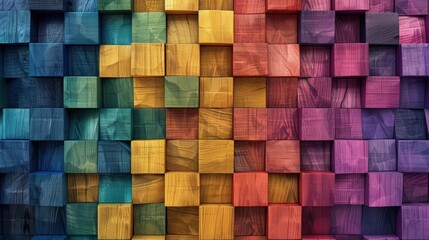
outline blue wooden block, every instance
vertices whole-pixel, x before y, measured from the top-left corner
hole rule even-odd
[[[388,109],[362,109],[362,117],[363,139],[390,139],[394,138],[395,116],[395,111]]]
[[[400,108],[423,109],[425,106],[426,78],[401,78],[400,83]]]
[[[73,203],[71,204],[67,204],[66,208],[67,228],[67,235],[97,235],[97,219],[98,203]]]
[[[100,110],[100,140],[118,140],[120,141],[131,140],[133,135],[133,131],[132,122],[133,118],[132,113],[132,109],[126,108],[105,108]]]
[[[77,44],[81,45],[90,44],[99,44],[99,16],[97,12],[92,13],[84,12],[72,12],[68,13],[65,13],[65,34],[64,32],[65,38],[65,44]]]
[[[38,15],[33,13],[33,19],[32,26],[37,26],[37,32],[33,31],[32,34],[32,42],[43,43],[64,43],[64,18],[63,14],[47,14],[43,13]]]
[[[37,170],[39,171],[64,172],[64,143],[61,141],[41,141],[34,143],[37,149],[37,163],[38,165]]]
[[[397,208],[393,207],[363,207],[362,224],[362,235],[396,235],[396,218]]]
[[[57,207],[39,206],[35,206],[35,233],[41,235],[61,235],[66,234],[65,231],[66,226],[65,207]]]
[[[68,72],[69,76],[97,76],[99,72],[99,46],[67,46],[68,68]]]
[[[10,10],[29,10],[29,0],[0,0],[0,10],[5,10],[3,11]]]
[[[35,210],[33,206],[25,205],[7,205],[2,207],[1,206],[2,212],[3,222],[3,235],[35,235]]]
[[[18,11],[0,11],[0,44],[9,44],[26,43],[30,43],[30,31],[31,17],[30,11],[26,10],[22,10]]]
[[[131,15],[101,15],[101,43],[104,45],[127,45],[131,44],[132,38]]]
[[[29,0],[30,11],[31,10],[50,11],[65,11],[66,7],[66,0]]]
[[[98,240],[97,236],[68,236],[68,240]]]
[[[29,47],[25,45],[26,46],[9,46],[4,48],[4,78],[24,78],[28,76],[29,72]]]
[[[67,240],[67,236],[65,235],[61,236],[61,235],[56,236],[54,235],[37,235],[39,236],[34,236],[30,239],[33,240]]]
[[[131,155],[131,151],[129,142],[107,141],[98,141],[98,173],[130,173]]]
[[[164,139],[166,134],[166,109],[134,109],[134,139]]]
[[[98,109],[68,109],[69,123],[69,139],[74,140],[98,140],[99,136],[99,119],[100,115]]]
[[[29,133],[30,113],[30,109],[3,109],[3,135],[4,139],[29,139]]]
[[[0,173],[27,173],[36,170],[37,166],[35,163],[34,159],[32,143],[26,140],[0,140]]]
[[[2,78],[0,78],[0,108],[2,108],[6,107],[6,81]],[[1,140],[1,136],[2,136],[0,132],[0,138]],[[0,66],[1,68],[1,64]],[[18,93],[17,95],[19,95]],[[1,129],[0,131],[1,133]]]
[[[0,48],[0,78],[3,78],[4,76],[4,53],[3,48]]]
[[[397,109],[395,116],[395,139],[407,139],[411,140],[412,139],[416,140],[421,139],[426,139],[426,128],[425,115],[424,110],[401,109]]]
[[[64,108],[36,108],[30,110],[30,140],[45,140],[57,140],[62,141],[68,138],[65,133],[66,129],[68,129],[67,117]]]
[[[0,204],[6,204],[8,205],[13,204],[29,204],[29,174],[0,174]]]
[[[3,124],[3,111],[0,111],[0,140],[3,139],[3,126],[2,128]]]
[[[64,206],[67,202],[67,181],[65,173],[45,172],[37,172],[35,173],[30,173],[30,204],[38,206]]]
[[[99,203],[132,203],[132,179],[130,174],[105,174],[99,176]]]
[[[98,8],[97,5],[97,0],[68,0],[68,11],[71,12],[97,12]]]
[[[65,58],[64,49],[64,45],[59,43],[30,43],[29,48],[30,56],[29,71],[29,75],[35,77],[49,77],[64,76],[64,68]]]
[[[15,235],[10,235],[8,236],[0,237],[1,240],[31,240],[32,238],[31,236]]]

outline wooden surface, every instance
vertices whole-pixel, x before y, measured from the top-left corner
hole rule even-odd
[[[200,50],[198,44],[167,44],[166,51],[166,75],[187,76],[200,76]]]
[[[361,1],[357,0],[332,0],[332,6],[333,10],[339,11],[343,11],[360,12],[369,10],[369,0],[363,0]]]
[[[335,206],[331,208],[331,218],[330,216],[331,225],[330,232],[333,234],[360,234],[361,230],[362,222],[362,206],[354,205],[338,205],[340,206]]]
[[[265,141],[234,141],[234,164],[235,172],[249,172],[264,171],[265,167]]]
[[[269,174],[268,182],[269,186],[268,190],[269,192],[269,204],[275,203],[279,203],[277,204],[284,203],[282,204],[298,203],[298,190],[299,174]]]
[[[105,175],[101,175],[99,179],[100,184],[99,187],[99,203],[132,203],[132,176],[128,174],[107,174]]]
[[[234,231],[235,239],[238,239],[238,236],[264,236],[266,233],[266,208],[262,207],[235,207],[234,226]],[[261,237],[264,238],[266,237]]]
[[[103,101],[103,107],[108,108],[131,108],[134,106],[133,79],[131,78],[111,78],[107,79],[103,79],[102,89]]]
[[[233,76],[268,76],[268,45],[263,43],[236,43],[233,47]]]
[[[274,77],[300,77],[300,52],[298,44],[290,44],[286,45],[268,45],[268,72],[269,76]]]
[[[234,13],[245,14],[261,13],[265,13],[265,0],[234,0]]]
[[[332,240],[335,238],[328,238],[327,234],[329,234],[330,230],[330,207],[303,207],[302,210],[302,235],[309,235],[308,238],[304,237],[301,239],[309,240],[328,239]],[[319,237],[317,235],[312,238],[310,234],[326,234]]]
[[[331,48],[327,47],[300,46],[301,72],[301,77],[331,77]]]
[[[367,43],[373,44],[394,45],[399,43],[399,34],[400,36],[399,25],[400,27],[398,16],[396,13],[365,13],[365,38]]]
[[[190,13],[194,13],[198,12],[199,6],[199,0],[185,0],[181,1],[169,0],[165,0],[165,11],[170,14],[177,14]]]
[[[106,45],[127,45],[131,44],[132,40],[132,16],[124,14],[122,15],[116,14],[118,15],[101,15],[101,44]]]
[[[164,78],[134,78],[134,108],[164,108]]]
[[[131,151],[130,144],[125,142],[115,141],[99,141],[98,144],[98,173],[130,173],[130,160],[131,156],[130,155]]]
[[[298,113],[297,109],[291,108],[267,108],[267,140],[279,140],[281,139],[288,140],[298,139],[299,137],[298,117]]]
[[[123,108],[112,108],[106,109],[100,109],[100,139],[103,140],[123,140],[121,141],[130,140],[133,138],[132,117],[132,113],[131,109]]]
[[[335,140],[333,147],[332,170],[336,173],[364,173],[368,172],[368,142],[361,140]]]
[[[301,171],[330,171],[331,151],[331,142],[325,141],[300,141],[301,163]]]
[[[206,77],[228,77],[232,75],[232,47],[222,46],[200,46],[200,56],[201,60],[200,69],[200,75]]]
[[[64,172],[69,173],[97,173],[97,141],[64,141]]]
[[[360,16],[355,14],[336,14],[335,25],[335,42],[338,43],[359,43],[360,41],[361,36],[360,25]]]
[[[157,235],[163,235],[166,233],[166,229],[165,225],[166,221],[166,211],[165,207],[163,203],[153,203],[155,204],[133,205],[133,216],[134,234]]]
[[[132,200],[133,204],[137,204],[156,203],[164,202],[164,193],[165,181],[163,175],[153,175],[146,174],[142,175],[132,175]]]
[[[166,136],[167,139],[198,139],[198,113],[199,113],[198,109],[167,109],[167,122],[166,127],[167,131]]]
[[[148,77],[165,76],[165,44],[144,44],[132,43],[131,46],[131,75],[134,77]]]
[[[229,77],[216,78],[202,77],[200,79],[200,108],[233,108],[233,78]]]
[[[299,36],[301,44],[333,44],[335,40],[335,11],[303,11],[300,16],[300,32]]]
[[[362,139],[363,136],[362,131],[361,113],[361,109],[335,109],[335,139]]]
[[[133,135],[134,135],[133,139],[137,140],[142,139],[161,139],[165,138],[166,132],[166,109],[152,109],[149,108],[145,109],[133,109]]]
[[[201,205],[199,212],[199,227],[200,239],[234,239],[234,207],[227,205]],[[219,231],[220,228],[223,231]]]
[[[240,206],[268,206],[268,173],[262,172],[247,172],[245,173],[235,173],[233,177],[233,204],[235,207]]]
[[[198,37],[199,32],[198,25],[198,15],[168,15],[167,20],[167,43],[172,44],[195,44],[199,42]]]
[[[234,121],[233,119],[234,129],[233,134],[234,140],[267,140],[267,114],[266,109],[260,108],[234,108]]]
[[[72,235],[97,235],[97,213],[98,203],[73,203],[71,204],[67,204],[66,206],[67,234]]]
[[[331,10],[331,1],[329,0],[302,0],[302,10],[305,11],[311,10],[314,11]]]
[[[199,140],[199,173],[234,173],[234,141],[230,140]]]
[[[232,204],[232,180],[233,174],[200,174],[200,200],[202,204]]]
[[[64,43],[69,44],[99,44],[100,40],[99,33],[99,17],[98,13],[66,13],[64,16]]]
[[[199,139],[212,140],[228,139],[232,139],[233,126],[232,125],[232,116],[233,112],[232,109],[209,109],[201,108],[199,111]]]
[[[296,108],[298,103],[297,101],[298,83],[298,78],[269,78],[267,84],[267,89],[268,87],[267,94],[268,94],[267,99],[269,108]]]
[[[272,140],[266,142],[266,155],[265,170],[270,173],[300,173],[300,146],[299,141],[295,140]]]
[[[64,108],[96,108],[101,107],[102,100],[101,97],[102,92],[100,79],[97,77],[64,77]]]
[[[290,14],[291,15],[283,14],[267,14],[266,17],[266,39],[267,43],[272,44],[292,44],[297,43],[298,39],[298,16]]]
[[[399,40],[400,44],[406,44],[425,43],[426,30],[425,25],[425,20],[423,17],[417,16],[399,16]]]
[[[209,10],[201,10],[198,12],[199,22],[199,44],[215,44],[219,45],[224,44],[234,44],[234,11]]]
[[[368,44],[363,44],[357,43],[355,44],[335,44],[332,50],[332,54],[334,62],[332,72],[333,77],[342,77],[365,76],[369,76],[368,51]]]
[[[165,88],[164,94],[165,92],[165,107],[170,108],[181,108],[179,107],[188,108],[193,108],[198,107],[199,103],[199,77],[183,76],[169,76],[165,78],[164,84]]]
[[[319,78],[300,78],[298,82],[298,106],[302,108],[327,108],[331,107],[331,100],[332,82],[331,78],[325,77],[321,77]]]
[[[233,89],[234,93],[233,95],[234,99],[234,108],[266,108],[266,78],[234,78],[234,85]]]
[[[333,140],[335,136],[335,120],[334,116],[335,114],[334,109],[329,109],[303,108],[299,110],[300,132],[300,140],[314,140],[318,141],[323,140]]]
[[[394,6],[395,8],[394,0],[370,0],[369,3],[369,12],[394,12]]]
[[[168,233],[167,239],[176,240],[174,239],[185,240],[197,240],[199,232],[199,207],[167,207],[167,235]],[[174,235],[188,235],[186,236],[172,236]]]
[[[104,78],[113,77],[131,77],[131,46],[107,45],[100,45],[100,62],[99,71],[100,77],[106,77]]]
[[[403,193],[402,189],[403,183],[403,174],[396,172],[383,172],[381,173],[369,173],[366,175],[365,198],[365,205],[371,207],[376,207],[381,206],[385,207],[392,206],[401,206],[403,201]]]
[[[267,237],[270,239],[301,239],[301,227],[302,211],[301,206],[295,204],[285,205],[276,204],[268,206],[268,218]]]
[[[335,174],[330,172],[302,172],[300,176],[300,186],[299,190],[300,200],[300,204],[303,206],[333,206],[335,202],[334,194],[335,190]]]
[[[233,0],[220,0],[222,1],[216,0],[199,0],[199,9],[202,10],[233,10],[233,6],[234,2]]]
[[[131,174],[161,174],[165,173],[165,159],[166,147],[165,140],[135,140],[131,142]]]
[[[301,10],[301,0],[288,0],[282,1],[270,0],[266,0],[266,8],[267,12],[287,12],[285,13],[292,12],[296,12]]]
[[[363,82],[362,89],[362,107],[367,108],[399,108],[400,100],[400,77],[369,77]]]
[[[197,206],[200,204],[200,179],[198,173],[186,172],[167,172],[165,175],[165,205],[169,207],[174,207]]]
[[[168,140],[166,148],[167,148],[166,155],[166,171],[187,171],[198,172],[198,140]]]
[[[63,141],[67,136],[67,131],[64,131],[67,127],[66,113],[64,109],[49,108],[51,109],[30,109],[30,140],[58,140]],[[43,132],[40,132],[40,129],[47,129]]]
[[[133,11],[136,12],[163,12],[165,9],[165,0],[135,0],[134,2]]]
[[[68,182],[67,180],[68,186],[68,202],[98,202],[99,178],[97,174],[67,174]]]
[[[265,43],[266,39],[266,14],[234,14],[234,43]]]
[[[331,101],[332,99],[331,107],[338,108],[361,108],[361,79],[355,78],[348,78],[344,79],[332,79],[332,96]]]
[[[133,232],[133,210],[131,204],[100,204],[98,207],[98,237],[102,239],[131,239]]]

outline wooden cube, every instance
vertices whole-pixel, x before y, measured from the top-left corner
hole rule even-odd
[[[298,105],[297,97],[298,89],[298,78],[269,78],[267,84],[267,88],[268,88],[267,92],[268,96],[267,97],[268,107],[273,108],[296,108]]]
[[[134,78],[134,108],[164,108],[164,78]]]
[[[198,172],[198,140],[167,140],[166,163],[166,171],[185,171]]]
[[[365,174],[336,174],[335,177],[335,205],[363,205],[365,197]]]
[[[363,79],[355,78],[333,78],[332,81],[332,102],[331,107],[338,108],[361,108],[361,88]]]
[[[399,42],[399,19],[397,13],[369,13],[369,12],[365,14],[365,42],[370,43],[368,44],[397,45]]]
[[[199,240],[199,207],[167,207],[167,240]],[[182,227],[186,225],[188,227]]]
[[[131,77],[131,46],[121,45],[100,45],[100,62],[99,73],[100,77],[104,78],[121,77]]]
[[[425,222],[428,221],[428,217],[429,206],[427,203],[423,204],[418,203],[416,204],[406,204],[401,206],[398,214],[397,225],[397,235],[402,239],[425,239],[429,237],[429,233],[426,228]]]
[[[131,75],[134,77],[148,77],[165,76],[165,45],[161,43],[157,44],[153,43],[152,44],[148,44],[133,43],[131,46]]]
[[[367,78],[363,81],[362,88],[362,107],[367,108],[399,108],[400,98],[400,77],[380,77],[372,76]]]
[[[38,206],[56,206],[60,207],[65,205],[67,201],[67,190],[66,175],[63,173],[41,172],[38,172],[29,174],[29,186],[30,204]]]
[[[233,76],[268,76],[268,45],[264,43],[238,43],[233,45]]]
[[[123,15],[115,14],[102,14],[101,17],[101,44],[106,45],[130,45],[132,42],[132,15],[128,14],[121,14]]]
[[[131,157],[130,153],[131,151],[130,144],[118,141],[98,141],[98,173],[129,173],[130,171]]]
[[[108,108],[133,108],[134,104],[133,83],[133,78],[109,78],[107,79],[103,79],[103,94],[102,92],[103,98],[103,107]]]
[[[99,140],[99,121],[100,115],[98,109],[68,109],[69,122],[69,126],[68,131],[69,139],[74,140]]]
[[[131,174],[165,174],[165,155],[166,151],[165,140],[136,140],[131,142]]]
[[[72,235],[97,235],[97,217],[98,203],[73,203],[71,204],[67,204],[66,207],[67,234]]]
[[[402,197],[403,177],[403,173],[393,172],[383,172],[378,173],[372,172],[374,173],[368,173],[366,177],[366,182],[365,205],[371,207],[379,207],[398,206],[402,206]]]
[[[233,10],[233,0],[220,0],[222,1],[214,0],[200,0],[199,7],[202,10]]]
[[[395,138],[398,139],[422,139],[422,140],[426,138],[426,131],[425,115],[423,110],[411,109],[397,109],[395,116]]]
[[[132,127],[133,123],[132,109],[122,108],[105,108],[100,110],[100,140],[121,140],[123,141],[130,140],[133,138],[133,129]]]
[[[302,11],[300,17],[300,44],[333,44],[335,41],[335,11]]]
[[[164,139],[166,134],[166,109],[134,109],[133,113],[134,123],[133,121],[134,129],[134,139]]]
[[[226,205],[205,205],[198,207],[200,208],[199,215],[199,233],[201,239],[234,239],[234,207]],[[223,231],[217,231],[220,227]]]
[[[133,213],[132,204],[99,204],[98,209],[98,237],[102,239],[130,239],[133,234]]]
[[[270,0],[266,0],[266,11],[269,12],[279,12],[284,13],[293,12],[297,12],[301,10],[301,0],[286,0],[282,1]]]
[[[387,109],[362,109],[362,116],[363,138],[366,139],[389,139],[394,138],[395,126],[395,111]]]
[[[268,73],[270,77],[300,77],[300,52],[298,44],[288,44],[286,45],[268,45]]]
[[[220,203],[228,204],[232,204],[232,182],[233,174],[200,174],[200,199],[201,203],[206,204],[222,204]]]
[[[420,16],[399,16],[399,43],[402,44],[409,44],[426,43],[426,38],[425,18]]]
[[[362,133],[361,109],[335,109],[335,139],[362,139],[363,136]]]
[[[428,13],[428,5],[427,1],[421,0],[396,0],[395,3],[395,12],[396,12],[400,15],[427,15]]]
[[[269,174],[268,182],[269,190],[268,188],[269,194],[269,204],[276,203],[298,203],[298,190],[299,174]]]
[[[132,15],[132,43],[166,43],[166,14],[163,12],[134,12]],[[135,5],[138,2],[143,2],[141,1],[135,1]]]
[[[137,204],[156,203],[164,202],[165,196],[164,188],[165,186],[165,182],[164,175],[159,174],[155,175],[143,174],[145,175],[132,175],[132,200],[133,204]]]
[[[332,52],[333,64],[332,75],[335,77],[346,77],[367,76],[369,75],[368,52],[368,44],[362,43],[352,43],[348,44],[334,44]]]
[[[216,78],[200,77],[200,108],[233,108],[233,78],[222,77]]]
[[[331,10],[331,1],[329,0],[302,0],[302,10],[305,11],[318,11]]]
[[[67,174],[68,192],[68,202],[98,202],[99,178],[98,174]]]
[[[259,240],[258,235],[261,239],[265,240],[266,230],[266,207],[235,207],[234,226],[234,231],[235,239],[239,239],[244,240],[244,239],[253,240]]]
[[[133,7],[133,1],[131,0],[126,0],[118,2],[119,1],[107,0],[99,0],[98,3],[98,10],[101,12],[128,12],[132,11]]]
[[[357,234],[357,235],[361,234],[362,224],[362,206],[354,205],[339,205],[331,208],[330,223],[331,221],[331,234],[346,235],[352,235]]]
[[[104,174],[99,176],[99,203],[132,203],[132,176],[128,174]]]
[[[396,155],[396,143],[394,139],[378,139],[374,140],[368,140],[368,167],[370,172],[387,171],[396,171],[397,164]]]
[[[334,195],[335,189],[335,174],[331,172],[302,172],[300,175],[300,204],[303,206],[309,206],[313,207],[320,206],[333,206],[335,203],[335,199]]]
[[[325,109],[307,108],[299,109],[300,137],[300,140],[314,140],[318,141],[323,140],[333,140],[335,136],[335,115],[334,109]]]
[[[272,44],[291,44],[298,43],[298,16],[293,14],[267,14],[266,17],[266,39],[267,43]]]
[[[97,77],[64,77],[64,108],[99,108],[101,105],[101,94],[102,92],[100,79]]]
[[[331,78],[325,77],[321,77],[319,78],[300,78],[298,82],[298,106],[301,108],[327,108],[331,107],[331,98],[332,82]]]
[[[331,77],[331,47],[315,46],[301,46],[300,50],[301,66],[301,77]]]
[[[301,171],[330,171],[331,151],[331,142],[327,141],[300,141],[301,163]]]
[[[67,136],[67,118],[66,114],[65,109],[57,108],[35,108],[30,110],[30,140],[58,140],[62,141],[69,136]],[[46,131],[39,131],[42,129],[46,129]]]
[[[166,51],[166,75],[173,76],[200,76],[200,50],[198,44],[167,44]]]
[[[68,45],[66,49],[67,51],[67,65],[65,66],[68,76],[99,76],[99,45]]]
[[[368,173],[368,142],[361,140],[335,140],[334,142],[333,149],[334,153],[332,161],[332,168],[334,172],[339,174],[352,173]]]
[[[199,139],[213,140],[220,139],[232,139],[232,113],[233,113],[232,109],[211,109],[201,108],[199,112]]]
[[[234,43],[265,43],[266,39],[266,14],[234,14]]]
[[[335,42],[338,43],[360,43],[361,37],[361,19],[360,15],[354,14],[338,14],[336,15],[335,26]]]
[[[299,141],[289,140],[272,140],[266,142],[266,154],[265,171],[272,173],[300,173],[300,150]]]
[[[330,207],[302,207],[302,234],[330,234]],[[332,239],[325,235],[320,236],[320,239],[317,235],[312,238],[309,236],[302,236],[302,239],[309,240]]]
[[[20,11],[3,11],[0,14],[0,18],[3,23],[9,22],[3,26],[2,33],[3,33],[0,38],[0,42],[3,44],[30,43],[30,32],[31,18],[30,11],[28,11],[28,4],[27,9]],[[6,8],[2,10],[7,10]],[[14,2],[9,2],[12,3]]]
[[[165,10],[165,0],[135,0],[134,2],[134,6],[133,11],[136,12],[164,12]]]
[[[64,45],[61,43],[30,43],[29,46],[29,76],[34,77],[60,77],[64,76],[66,72],[64,64],[66,56],[65,51]]]
[[[247,172],[245,173],[234,173],[233,180],[233,206],[268,206],[268,174],[263,172]]]
[[[262,108],[266,107],[266,78],[234,78],[234,86],[233,88],[234,92],[233,97],[234,95],[234,108],[247,108],[251,107],[256,108]]]
[[[338,11],[355,12],[359,12],[368,11],[369,9],[369,0],[364,0],[360,1],[354,0],[332,0],[332,6],[333,10]]]
[[[169,76],[165,78],[165,107],[172,108],[181,108],[179,107],[185,108],[198,107],[199,101],[199,77],[181,76]]]
[[[165,207],[163,203],[151,203],[153,204],[134,205],[133,208],[134,217],[133,220],[134,230],[134,234],[155,235],[164,235],[166,232],[165,228],[166,220],[166,211]],[[149,240],[153,237],[148,236]]]
[[[402,44],[398,49],[397,55],[398,61],[397,65],[398,71],[398,75],[403,76],[426,76],[428,72],[428,68],[426,64],[425,59],[427,55],[428,50],[428,46],[425,44]]]
[[[424,78],[402,78],[400,82],[400,108],[417,109],[421,109],[425,108],[426,82]]]
[[[198,206],[200,203],[200,179],[198,173],[186,172],[167,172],[165,175],[165,205],[169,207],[173,207]]]
[[[234,173],[234,141],[230,140],[199,140],[199,173]]]
[[[64,172],[69,173],[97,173],[97,141],[73,141],[69,140],[64,142]]]
[[[302,209],[300,205],[294,204],[275,204],[268,206],[268,214],[267,235],[269,239],[301,239],[301,231]]]
[[[30,187],[32,183],[29,182],[29,174],[24,174],[7,173],[2,175],[1,180],[2,186],[0,199],[0,203],[5,205],[18,204],[25,205],[23,204],[30,205]],[[58,203],[62,196],[61,195],[57,198],[55,198],[57,203]],[[57,180],[58,178],[54,175],[53,179]],[[36,187],[40,187],[40,183],[35,186]],[[43,196],[39,198],[37,195],[38,199],[43,198]],[[232,182],[232,174],[231,176],[231,184]]]
[[[428,186],[429,180],[429,175],[426,173],[406,173],[404,174],[403,175],[403,203],[418,203],[424,202],[428,199],[429,193],[429,189],[425,186]]]
[[[265,141],[234,141],[234,162],[235,172],[249,172],[264,171],[265,167],[265,152],[266,146]]]
[[[267,108],[267,139],[272,140],[278,140],[282,139],[287,140],[299,139],[298,114],[297,109],[291,108],[290,109],[286,108]]]
[[[199,44],[233,44],[234,42],[234,11],[210,10],[200,10],[198,14],[199,20]]]
[[[198,36],[199,31],[198,26],[198,15],[168,15],[167,22],[167,43],[172,44],[195,44],[199,43]]]
[[[184,14],[197,13],[199,8],[199,0],[188,0],[178,1],[180,2],[173,0],[165,0],[165,11],[169,14]]]
[[[232,47],[226,46],[200,46],[200,56],[201,60],[200,69],[200,75],[206,77],[227,77],[232,76]]]
[[[0,153],[0,162],[2,163],[0,166],[0,173],[27,173],[35,171],[37,169],[37,165],[34,160],[33,144],[28,140],[0,140],[0,149],[2,150]]]
[[[166,136],[167,139],[198,139],[198,109],[167,109],[167,113]]]
[[[396,46],[370,46],[369,51],[370,76],[392,76],[396,75]]]
[[[265,0],[234,0],[234,11],[235,13],[244,14],[265,13]]]
[[[234,140],[267,140],[267,114],[266,109],[262,108],[234,108],[234,120],[233,122],[234,126],[234,130],[233,134]]]
[[[30,109],[4,109],[2,114],[4,119],[2,119],[3,123],[2,125],[3,135],[5,139],[30,139]]]
[[[80,12],[69,12],[64,15],[65,22],[64,23],[64,44],[99,44],[100,40],[99,35],[99,17],[98,13]]]

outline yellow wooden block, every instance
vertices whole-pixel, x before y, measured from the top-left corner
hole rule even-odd
[[[167,44],[166,51],[167,61],[166,65],[167,73],[166,75],[173,76],[200,76],[200,49],[199,44]]]
[[[133,43],[131,46],[131,75],[134,77],[144,77],[165,76],[165,44],[161,43]]]
[[[98,239],[131,239],[133,234],[133,211],[132,204],[98,204]]]
[[[199,44],[234,44],[234,11],[212,10],[199,10]]]
[[[299,199],[298,197],[299,193],[298,194],[299,187],[298,189],[299,183],[299,174],[269,174],[268,187],[269,185],[269,203],[298,203]]]
[[[234,239],[234,207],[229,205],[213,205],[202,205],[199,212],[200,216],[199,221],[199,225],[200,239]]]
[[[132,175],[132,200],[134,204],[158,203],[164,202],[164,190],[165,184],[164,175],[150,175],[147,174],[143,175]]]
[[[198,173],[188,172],[167,172],[165,175],[165,206],[175,206],[179,207],[184,206],[198,206],[200,203],[200,181]]]
[[[100,45],[99,56],[100,56],[99,63],[99,76],[103,78],[108,78],[131,77],[131,46],[127,45]]]
[[[134,7],[133,11],[136,12],[164,12],[165,10],[165,1],[163,0],[134,0]]]
[[[200,195],[201,193],[200,200],[202,204],[207,203],[226,204],[232,202],[232,174],[200,174]]]
[[[164,78],[134,78],[134,108],[164,108],[164,98],[165,100],[164,91]]]
[[[68,182],[67,180],[68,186],[68,202],[98,202],[99,178],[98,174],[67,174]]]
[[[132,239],[133,240],[164,240],[166,239],[165,236],[161,235],[134,235]]]
[[[172,44],[198,44],[198,15],[167,15],[167,43]]]
[[[200,80],[200,108],[233,108],[233,78],[231,77],[214,78],[202,77]]]
[[[199,140],[199,173],[234,173],[234,140]]]
[[[207,108],[200,108],[199,113],[199,139],[207,139],[211,140],[222,139],[232,139],[232,108],[221,109]]]
[[[266,108],[266,78],[234,78],[234,108]]]
[[[166,150],[165,140],[135,140],[131,142],[131,174],[161,174],[165,173],[165,156]]]
[[[193,13],[197,13],[199,9],[199,0],[165,0],[165,11],[170,14],[176,14]]]
[[[233,0],[200,0],[199,3],[199,8],[202,10],[233,10]]]
[[[198,172],[198,140],[167,140],[166,167],[166,171],[187,171]]]

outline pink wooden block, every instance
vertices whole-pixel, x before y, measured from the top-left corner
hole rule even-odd
[[[300,173],[300,142],[297,140],[272,140],[266,142],[266,151],[265,170],[270,173]]]
[[[339,108],[361,108],[361,79],[355,79],[349,78],[343,79],[339,78],[337,79],[332,79],[332,107]]]
[[[399,40],[400,44],[426,43],[426,30],[425,17],[413,16],[399,16]]]
[[[369,12],[394,12],[394,0],[369,0]]]
[[[357,12],[361,12],[368,11],[369,9],[369,0],[332,0],[332,4],[333,10],[338,11]]]
[[[246,172],[244,173],[234,173],[233,178],[233,206],[268,206],[268,173],[260,172]]]
[[[300,176],[300,185],[299,189],[300,197],[300,204],[303,206],[333,206],[335,201],[334,197],[335,181],[335,174],[331,172],[302,172]]]
[[[298,104],[297,94],[298,90],[298,78],[269,78],[267,84],[267,99],[268,107],[273,108],[297,108]]]
[[[365,189],[365,174],[337,174],[335,177],[335,205],[364,205]]]
[[[331,0],[302,0],[302,10],[305,11],[310,11],[308,10],[315,11],[322,11],[331,10]]]
[[[235,172],[243,172],[264,171],[265,169],[265,145],[266,145],[265,141],[234,141],[234,166]]]
[[[335,139],[363,139],[362,130],[362,124],[361,109],[335,109]]]
[[[365,76],[369,76],[369,66],[368,57],[369,45],[365,43],[344,43],[342,44],[334,44],[332,52],[333,64],[333,69],[332,73],[334,77],[342,77]]]
[[[234,43],[265,43],[266,35],[265,36],[266,28],[266,21],[265,14],[234,14]]]
[[[300,52],[298,44],[283,44],[281,45],[268,45],[268,72],[269,76],[274,77],[300,77]]]
[[[330,232],[330,207],[303,207],[302,210],[302,234],[308,235],[317,234],[329,234]]]
[[[247,14],[264,13],[265,15],[265,0],[234,0],[234,13],[243,14]]]
[[[267,108],[267,139],[271,140],[278,139],[290,140],[299,139],[298,116],[298,110],[295,108]]]
[[[362,88],[362,108],[400,108],[400,77],[388,76],[372,76],[367,78],[363,81]]]
[[[339,174],[360,173],[368,173],[368,142],[361,140],[335,140],[333,147],[334,154],[333,155],[333,162],[332,167],[335,173]]]
[[[365,205],[371,207],[378,207],[399,206],[402,204],[403,174],[398,172],[369,172],[366,177],[365,198]]]
[[[268,206],[268,223],[267,227],[268,233],[268,239],[301,239],[302,209],[300,205],[294,204],[273,204]]]
[[[333,140],[335,135],[335,120],[334,116],[335,112],[334,109],[328,108],[323,109],[321,108],[300,108],[299,111],[300,140],[312,140],[316,141],[325,140]]]
[[[412,204],[403,204],[400,208],[399,213],[397,217],[397,223],[396,232],[398,236],[402,239],[429,239],[429,230],[428,226],[429,218],[429,203],[414,203]]]
[[[234,131],[233,129],[234,140],[266,140],[267,136],[267,112],[265,108],[235,108],[234,111]]]
[[[338,235],[344,234],[351,235],[361,235],[362,217],[362,206],[342,205],[337,205],[331,208],[331,234]],[[347,239],[346,237],[341,239]],[[338,239],[337,237],[336,235],[336,239]],[[360,240],[360,236],[359,237]]]
[[[268,76],[268,48],[267,44],[263,43],[238,43],[233,45],[233,76]]]
[[[319,46],[315,47],[311,46],[301,46],[300,59],[301,57],[301,77],[330,77],[331,73],[331,51],[330,47],[325,47]]]

